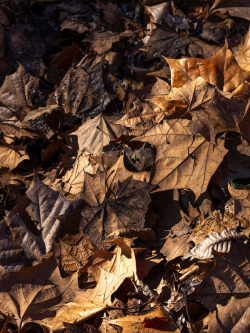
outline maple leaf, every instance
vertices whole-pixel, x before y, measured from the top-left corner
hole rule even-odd
[[[63,228],[59,220],[54,217],[65,214],[70,214],[83,204],[82,200],[78,199],[70,201],[65,199],[62,193],[55,191],[47,186],[40,180],[36,174],[35,174],[31,185],[26,193],[28,198],[31,200],[31,204],[27,208],[27,210],[32,219],[38,223],[38,228],[42,230],[41,232],[44,243],[45,243],[46,251],[47,252],[51,250],[55,239],[62,235],[63,231]]]
[[[149,193],[152,187],[145,182],[135,180],[132,176],[128,176],[122,181],[109,171],[106,181],[106,173],[98,171],[94,176],[86,174],[83,189],[81,196],[88,203],[89,207],[85,207],[82,213],[81,226],[84,236],[91,242],[94,247],[100,247],[103,240],[105,240],[108,235],[118,229],[124,228],[131,229],[144,228],[145,216],[150,199]]]
[[[213,174],[218,167],[227,151],[222,140],[216,146],[206,141],[204,137],[200,135],[192,135],[188,125],[190,121],[183,119],[178,121],[172,120],[166,121],[153,127],[143,135],[132,140],[147,142],[155,146],[157,150],[156,161],[156,168],[152,183],[160,186],[159,190],[164,190],[187,187],[193,190],[197,197],[206,190],[208,184]]]
[[[115,251],[113,262],[111,263],[107,259],[102,266],[106,268],[99,267],[99,272],[98,283],[94,289],[88,289],[84,291],[78,290],[73,302],[65,304],[61,309],[57,311],[56,316],[52,318],[46,318],[38,322],[43,325],[44,325],[53,331],[63,328],[63,322],[74,323],[90,317],[96,314],[112,303],[111,298],[112,294],[117,290],[125,279],[125,278],[129,278],[138,283],[138,279],[136,273],[136,264],[134,250],[129,246],[130,242],[125,239],[121,238],[113,241],[113,243],[118,245]]]
[[[82,154],[85,150],[92,154],[99,156],[101,155],[104,146],[108,144],[112,140],[114,140],[122,135],[125,130],[123,126],[113,123],[107,118],[104,117],[102,113],[93,119],[87,120],[83,125],[79,127],[77,131],[72,133],[71,135],[76,135],[78,138],[78,142],[79,148],[78,155]]]
[[[213,85],[226,92],[232,92],[248,79],[250,78],[250,73],[241,69],[234,58],[233,54],[228,48],[227,41],[225,45],[216,55],[209,59],[192,58],[176,59],[164,58],[168,61],[171,71],[171,81],[172,87],[181,88],[185,83],[195,79],[201,76],[205,81]]]
[[[77,274],[62,278],[60,274],[53,254],[50,258],[41,263],[31,267],[24,268],[18,272],[8,272],[0,265],[0,269],[1,284],[0,289],[2,300],[0,308],[2,312],[12,314],[17,323],[19,328],[21,328],[22,322],[26,320],[37,312],[51,308],[56,305],[58,306],[73,299],[74,293],[73,291],[78,289],[77,284]]]

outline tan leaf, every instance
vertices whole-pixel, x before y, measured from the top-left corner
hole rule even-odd
[[[32,97],[38,88],[39,82],[39,78],[31,76],[20,63],[16,72],[10,75],[7,75],[3,84],[0,89],[0,101],[13,112],[13,113],[19,120],[23,120],[27,113],[34,109],[32,102]]]
[[[55,305],[59,305],[72,300],[74,293],[73,291],[78,289],[77,282],[77,275],[75,274],[65,278],[61,277],[53,254],[50,258],[35,266],[24,268],[20,271],[11,273],[6,271],[0,266],[1,283],[0,288],[2,302],[0,308],[3,313],[13,315],[19,328],[21,326],[22,321],[38,312],[48,309]]]
[[[203,136],[197,134],[193,136],[188,126],[189,121],[184,119],[164,121],[163,124],[159,124],[153,127],[143,135],[132,140],[147,142],[155,146],[157,150],[156,161],[156,171],[151,184],[156,184],[160,186],[159,191],[186,187],[193,190],[197,197],[207,189],[207,186],[212,176],[222,161],[227,151],[222,140],[215,146],[205,140]]]
[[[167,237],[164,245],[161,249],[160,252],[166,257],[167,261],[170,261],[178,257],[183,256],[190,248],[190,243],[189,245],[187,241],[188,241],[189,235],[183,235],[183,236],[176,238],[171,238]]]
[[[30,159],[29,158],[29,156],[24,152],[26,151],[17,148],[13,146],[0,146],[0,167],[7,168],[11,170],[17,167],[19,163],[20,163],[24,160]]]
[[[108,51],[112,48],[113,43],[120,41],[119,40],[119,35],[111,31],[99,32],[98,33],[97,31],[92,34],[93,38],[91,40],[89,39],[84,39],[81,41],[86,42],[91,42],[93,49],[100,55]]]
[[[236,217],[240,219],[243,218],[245,218],[250,221],[250,190],[246,189],[235,189],[229,184],[228,183],[228,188],[229,192],[234,199],[234,206],[235,210],[234,212]]]
[[[86,150],[90,153],[95,155],[100,156],[105,145],[109,144],[110,141],[113,140],[122,135],[125,130],[123,126],[109,122],[107,117],[106,118],[101,114],[92,119],[90,119],[83,124],[83,125],[79,127],[77,131],[72,133],[72,135],[76,135],[78,138],[78,142],[79,148],[78,155],[82,154],[82,152]]]
[[[215,0],[209,14],[211,15],[218,12],[222,14],[226,13],[230,15],[230,16],[237,17],[244,19],[249,20],[250,10],[250,5],[248,1],[249,0],[242,0],[239,2],[236,0],[226,0],[228,1],[222,0]]]
[[[123,281],[127,278],[137,281],[135,256],[133,251],[123,238],[114,242],[118,245],[113,263],[114,263],[114,268],[112,265],[106,266],[107,271],[99,267],[100,273],[97,285],[94,289],[88,289],[84,291],[78,291],[76,297],[73,302],[65,304],[61,309],[57,311],[56,316],[52,318],[46,318],[40,321],[39,323],[46,326],[52,331],[58,330],[63,328],[63,322],[71,323],[85,320],[96,314],[112,303],[111,298],[112,294],[118,289]]]

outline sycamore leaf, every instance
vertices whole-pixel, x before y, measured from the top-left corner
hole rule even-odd
[[[197,197],[207,189],[207,186],[212,176],[222,161],[227,150],[224,146],[223,140],[220,140],[217,146],[206,141],[204,137],[198,134],[193,136],[188,126],[189,121],[184,119],[174,120],[165,121],[161,124],[156,125],[143,135],[132,140],[138,141],[147,142],[153,145],[157,149],[155,173],[151,184],[156,184],[160,186],[159,190],[177,189],[186,187],[191,189],[195,193]]]
[[[226,230],[226,229],[219,233],[215,232],[208,235],[205,240],[200,243],[193,248],[183,256],[184,259],[189,258],[194,259],[198,259],[202,260],[209,259],[213,258],[213,251],[215,251],[221,253],[227,253],[230,251],[231,247],[231,240],[234,239],[244,238],[244,234],[235,230],[230,230],[232,229]]]
[[[202,77],[205,81],[213,85],[226,92],[232,92],[239,86],[243,83],[250,78],[250,72],[245,71],[241,69],[234,58],[233,54],[228,48],[227,41],[225,45],[216,55],[209,59],[192,58],[174,59],[164,58],[168,61],[171,71],[171,81],[172,87],[180,88],[187,82],[197,79],[198,77]]]
[[[5,106],[9,108],[16,117],[21,120],[25,117],[27,113],[34,109],[32,102],[32,97],[38,88],[39,82],[39,78],[31,76],[25,69],[20,63],[16,72],[10,75],[7,75],[3,84],[0,89],[0,100]]]
[[[88,204],[82,212],[81,226],[84,236],[91,242],[94,247],[100,247],[103,240],[105,240],[108,235],[116,230],[124,228],[131,229],[143,229],[145,222],[145,215],[149,204],[151,200],[149,194],[152,186],[145,182],[133,179],[133,177],[128,175],[122,179],[115,174],[112,174],[106,181],[106,173],[98,171],[94,176],[86,174],[83,188],[83,192],[81,195]]]
[[[29,156],[24,152],[26,151],[17,148],[13,146],[0,146],[0,167],[7,168],[11,170],[17,167],[19,163],[20,163],[24,160],[30,159],[29,158]]]
[[[46,248],[46,252],[49,252],[52,248],[54,240],[63,234],[63,228],[61,222],[54,217],[65,214],[70,214],[83,204],[82,199],[76,199],[71,201],[64,198],[62,192],[58,192],[53,190],[47,186],[40,180],[36,174],[35,174],[31,185],[26,193],[31,202],[27,209],[28,212],[32,219],[38,223],[38,228],[42,230],[42,237]]]
[[[79,127],[77,131],[72,133],[72,135],[76,135],[78,138],[78,142],[79,148],[78,155],[82,154],[85,150],[92,154],[99,156],[101,155],[104,146],[108,144],[111,140],[115,140],[117,138],[122,135],[125,130],[123,126],[109,122],[107,117],[106,118],[101,114],[92,119],[90,119],[83,124],[83,125]]]
[[[52,255],[51,257],[40,264],[30,267],[24,268],[18,272],[7,272],[0,265],[0,273],[1,281],[0,288],[2,303],[1,301],[0,309],[3,313],[12,315],[20,328],[22,321],[38,312],[48,309],[56,305],[59,305],[69,301],[75,296],[73,291],[78,289],[77,282],[77,276],[76,274],[63,278],[60,275],[54,256]]]
[[[225,257],[216,256],[216,263],[214,268],[207,272],[207,276],[193,294],[192,298],[200,302],[204,305],[211,311],[215,310],[217,304],[224,304],[233,296],[238,296],[243,297],[250,292],[249,274],[250,268],[249,244],[245,244],[242,242],[234,242],[230,251]]]

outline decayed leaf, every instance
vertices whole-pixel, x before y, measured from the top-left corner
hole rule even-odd
[[[87,175],[86,173],[82,196],[89,205],[91,207],[85,207],[82,213],[81,227],[84,235],[91,243],[95,247],[100,247],[103,240],[105,240],[108,235],[116,230],[123,228],[134,229],[140,229],[144,227],[145,221],[145,216],[149,202],[151,201],[149,194],[152,187],[147,183],[133,179],[133,177],[128,175],[123,178],[124,180],[109,172],[106,180],[106,173],[98,171],[95,176]]]
[[[224,229],[221,233],[217,233],[217,232],[209,234],[204,241],[200,243],[193,248],[183,256],[184,259],[188,258],[195,259],[203,259],[201,260],[213,258],[213,250],[220,253],[227,253],[230,251],[231,247],[231,240],[234,239],[244,238],[244,234],[239,232],[235,230],[228,230]]]
[[[29,158],[29,157],[25,152],[25,151],[13,146],[0,146],[0,167],[7,168],[11,170],[17,167],[19,163],[20,163],[24,160],[30,159]]]
[[[116,325],[123,328],[123,332],[147,332],[180,332],[176,326],[173,322],[168,313],[159,307],[152,312],[143,315],[137,316],[127,316],[124,318],[117,319],[109,321],[109,325]]]
[[[96,115],[103,111],[113,98],[114,97],[108,94],[105,88],[103,80],[103,70],[102,65],[100,62],[93,67],[89,68],[87,73],[84,68],[80,66],[72,71],[68,71],[62,81],[61,84],[50,97],[46,105],[62,105],[64,109],[65,113],[70,113],[75,116],[82,117],[83,113],[91,115]]]
[[[238,299],[233,296],[226,306],[218,305],[215,312],[209,314],[208,323],[208,333],[221,333],[227,331],[232,333],[243,332],[247,332],[250,328],[250,323],[249,319],[250,313],[250,296],[242,299]]]
[[[134,252],[132,248],[128,245],[124,239],[113,240],[113,242],[119,245],[116,251],[115,258],[113,262],[114,266],[108,264],[107,271],[102,268],[99,268],[100,272],[97,285],[94,289],[89,289],[85,291],[78,291],[74,302],[65,304],[60,310],[58,310],[54,318],[46,318],[39,322],[53,331],[58,330],[63,328],[63,322],[71,323],[85,320],[96,314],[112,303],[111,298],[112,294],[117,290],[125,278],[129,278],[136,282],[138,279],[136,273],[136,265]]]
[[[133,139],[137,141],[148,142],[157,148],[156,163],[156,168],[152,183],[160,186],[159,191],[178,188],[190,188],[198,196],[205,191],[212,176],[222,161],[227,150],[224,146],[223,140],[219,141],[217,147],[206,141],[202,135],[192,135],[188,127],[189,121],[184,119],[178,121],[174,120],[165,121],[161,124],[156,125],[140,137]]]
[[[184,235],[177,238],[169,238],[168,236],[164,245],[160,251],[166,258],[169,262],[170,261],[176,258],[184,255],[190,248],[190,244],[187,242],[189,238],[189,235]]]
[[[228,185],[228,189],[231,195],[234,199],[234,207],[235,211],[234,212],[236,217],[239,218],[245,218],[248,220],[250,220],[250,195],[250,191],[247,189],[234,189],[229,183]]]
[[[233,92],[239,86],[243,83],[250,78],[250,73],[241,69],[234,58],[233,54],[228,48],[227,41],[225,45],[216,55],[209,59],[191,58],[178,59],[174,59],[164,58],[168,61],[171,71],[171,81],[172,87],[181,88],[185,83],[195,79],[201,76],[205,81],[213,85],[226,92]]]
[[[85,265],[92,254],[92,247],[90,243],[86,240],[81,232],[78,234],[66,235],[62,238],[58,242],[55,247],[55,255],[59,257],[59,261],[60,265],[65,272],[70,273],[76,271],[81,267]]]
[[[53,254],[50,258],[35,266],[24,268],[20,271],[11,273],[6,271],[0,266],[0,270],[1,282],[0,286],[1,298],[2,299],[0,308],[3,313],[14,315],[13,316],[20,328],[23,321],[36,313],[59,305],[72,300],[74,296],[74,291],[78,290],[77,281],[77,275],[75,274],[65,278],[61,277]]]
[[[5,106],[9,108],[12,112],[19,120],[23,120],[27,113],[34,109],[32,102],[32,97],[37,90],[39,82],[39,78],[33,77],[29,74],[20,63],[18,69],[14,74],[7,75],[3,84],[0,89],[0,100]]]
[[[244,296],[245,294],[250,292],[249,275],[250,260],[249,253],[249,244],[245,244],[241,242],[232,243],[232,247],[229,253],[223,257],[216,256],[216,263],[214,268],[207,272],[207,276],[201,284],[196,290],[192,297],[203,304],[211,311],[215,310],[217,304],[222,304],[229,300],[233,296]]]
[[[78,142],[79,148],[78,155],[82,154],[85,150],[92,154],[99,156],[101,155],[104,146],[108,144],[111,140],[115,140],[117,138],[122,135],[125,130],[124,127],[108,121],[108,118],[106,118],[101,114],[92,119],[90,119],[83,124],[83,125],[79,127],[77,131],[72,133],[72,135],[76,135],[78,138]]]
[[[76,199],[71,201],[64,198],[62,192],[57,192],[53,190],[47,186],[40,180],[36,174],[35,174],[31,185],[26,193],[28,197],[31,201],[31,204],[27,208],[27,210],[32,219],[38,223],[38,228],[42,230],[41,232],[44,243],[46,248],[46,252],[50,251],[52,248],[54,240],[58,237],[62,235],[63,229],[61,222],[54,217],[65,214],[69,214],[75,211],[83,203],[81,199]]]

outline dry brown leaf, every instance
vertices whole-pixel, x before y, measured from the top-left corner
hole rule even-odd
[[[110,141],[114,140],[119,137],[125,132],[125,128],[123,126],[110,122],[109,123],[109,119],[104,117],[102,113],[93,119],[87,120],[83,125],[79,127],[77,131],[72,133],[72,135],[76,135],[78,138],[78,143],[79,147],[78,156],[84,152],[85,150],[92,154],[94,154],[100,157],[104,146],[109,144]]]
[[[176,258],[184,255],[190,248],[190,244],[187,242],[189,238],[189,235],[184,235],[177,238],[171,238],[167,237],[164,245],[161,249],[160,252],[166,257],[167,261],[170,261]]]
[[[118,319],[109,321],[109,325],[116,325],[122,328],[122,332],[127,333],[132,331],[137,332],[150,332],[154,333],[159,332],[180,332],[176,326],[169,315],[166,311],[159,307],[153,311],[144,315],[136,316],[127,316],[123,318]]]
[[[214,311],[217,304],[224,304],[233,296],[238,296],[243,297],[250,292],[249,275],[249,266],[250,268],[249,259],[249,244],[245,244],[242,242],[237,242],[232,244],[229,254],[223,257],[216,256],[216,263],[214,268],[207,272],[207,276],[193,295],[192,298],[204,304],[209,311]]]
[[[229,15],[233,17],[238,17],[244,19],[249,20],[250,10],[250,5],[248,1],[249,0],[241,0],[240,2],[236,0],[215,0],[210,10],[209,15],[216,13],[220,12],[218,13]]]
[[[7,75],[3,84],[0,89],[0,100],[5,106],[9,108],[12,112],[19,120],[23,120],[27,113],[35,109],[32,103],[32,99],[34,95],[37,91],[39,83],[39,79],[36,77],[32,77],[25,69],[20,63],[16,72],[10,75]]]
[[[76,274],[63,278],[60,275],[54,256],[52,255],[50,258],[35,266],[24,268],[20,271],[11,273],[6,271],[0,266],[0,270],[1,282],[0,289],[2,301],[0,308],[3,313],[12,315],[16,321],[19,328],[21,328],[22,322],[36,313],[70,301],[74,296],[74,291],[78,290],[77,281],[77,276]]]
[[[224,145],[224,141],[220,140],[217,146],[206,141],[203,136],[197,134],[193,136],[188,126],[189,120],[181,119],[177,121],[173,120],[165,121],[161,124],[156,125],[139,138],[132,139],[136,141],[148,142],[157,148],[156,163],[156,168],[152,183],[160,186],[159,191],[178,188],[190,188],[195,193],[197,197],[202,193],[206,191],[209,182],[212,176],[222,161],[227,151]]]
[[[23,160],[27,160],[30,158],[29,157],[25,152],[25,150],[19,148],[21,147],[9,146],[0,146],[0,167],[5,168],[7,168],[11,170],[16,168]]]
[[[241,332],[245,332],[249,331],[250,327],[249,317],[250,313],[250,296],[243,299],[239,299],[232,297],[226,306],[218,305],[216,311],[209,314],[208,321],[208,333],[222,333],[226,331],[233,333]]]
[[[149,194],[152,186],[145,182],[134,179],[128,174],[121,178],[115,171],[118,169],[110,169],[106,179],[106,172],[101,172],[99,171],[93,176],[86,174],[83,189],[81,196],[88,204],[90,207],[86,206],[82,213],[81,226],[84,235],[91,243],[95,248],[99,248],[108,235],[116,230],[123,228],[132,229],[140,229],[144,227],[145,221],[145,215],[147,211],[148,205],[151,200]]]
[[[93,49],[100,55],[108,51],[112,48],[113,43],[118,42],[119,40],[119,35],[110,31],[101,32],[97,32],[97,31],[92,34],[92,38],[90,39],[84,39],[81,41],[86,42],[91,42]]]
[[[78,234],[67,234],[63,236],[55,246],[55,254],[58,259],[59,256],[59,264],[65,272],[70,273],[77,271],[83,266],[87,263],[92,254],[92,247],[90,243],[86,240],[81,232]]]
[[[171,81],[172,87],[180,88],[187,82],[195,80],[199,77],[201,77],[207,82],[213,85],[226,92],[233,92],[239,86],[243,83],[250,78],[250,73],[241,69],[234,58],[232,52],[228,48],[227,41],[225,45],[216,55],[209,59],[192,58],[176,59],[164,58],[168,61],[171,71]]]
[[[96,314],[112,303],[111,298],[112,294],[118,289],[125,278],[129,278],[136,282],[138,281],[136,273],[136,263],[133,249],[127,244],[125,239],[113,240],[118,246],[115,252],[114,267],[110,265],[107,267],[107,271],[99,267],[100,272],[98,282],[94,289],[88,289],[84,291],[78,291],[74,302],[65,304],[61,309],[57,311],[56,316],[52,318],[46,318],[39,322],[41,324],[46,326],[52,331],[58,330],[63,328],[63,322],[72,323],[85,320]]]
[[[85,179],[85,173],[91,174],[95,174],[96,173],[98,169],[102,170],[102,165],[97,162],[90,153],[86,152],[84,152],[76,158],[72,169],[68,170],[64,176],[63,176],[62,180],[65,184],[64,186],[64,190],[73,194],[76,194],[81,192],[83,188],[83,184]]]
[[[249,199],[250,199],[249,193],[250,195],[250,190],[246,189],[235,189],[229,184],[228,183],[228,188],[229,192],[234,199],[234,212],[236,217],[240,219],[242,218],[246,218],[249,222],[250,220],[250,203]]]
[[[40,180],[36,174],[35,174],[31,185],[26,193],[28,198],[31,200],[31,204],[26,208],[33,221],[37,222],[37,227],[41,230],[42,238],[45,244],[46,252],[48,252],[52,249],[54,240],[63,234],[63,228],[61,222],[54,217],[65,214],[69,214],[73,212],[83,204],[83,201],[80,199],[76,199],[71,201],[65,199],[62,193],[55,191],[47,186]]]

